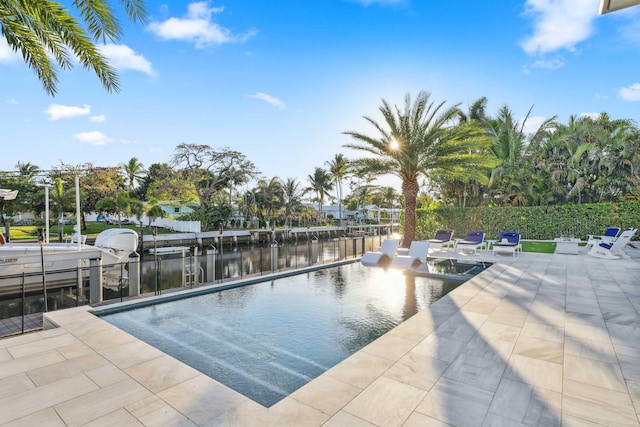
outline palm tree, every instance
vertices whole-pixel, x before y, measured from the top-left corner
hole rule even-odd
[[[600,141],[601,151],[598,161],[598,169],[601,175],[594,183],[598,203],[608,199],[614,200],[620,197],[632,195],[638,191],[638,184],[640,184],[640,133],[636,127],[629,123],[618,123],[609,128],[605,128]]]
[[[32,179],[39,171],[39,167],[28,162],[24,162],[18,161],[15,168],[20,176],[25,178]]]
[[[73,198],[73,194],[69,191],[64,191],[64,182],[61,178],[57,177],[54,180],[50,193],[50,197],[53,207],[54,216],[58,216],[59,220],[58,237],[60,242],[62,241],[63,231],[63,217]]]
[[[484,153],[484,149],[489,143],[484,130],[478,127],[475,123],[454,125],[454,121],[459,114],[457,106],[444,109],[445,102],[435,105],[429,100],[430,94],[421,90],[413,103],[408,93],[405,98],[405,104],[403,112],[396,106],[392,107],[383,99],[380,109],[388,130],[370,117],[363,117],[379,132],[379,136],[372,137],[353,131],[343,132],[359,142],[355,144],[347,144],[345,147],[363,151],[374,156],[360,159],[355,162],[365,165],[370,170],[382,174],[394,174],[402,180],[402,191],[405,201],[405,218],[403,246],[408,247],[415,238],[416,222],[416,201],[419,190],[418,177],[434,172],[444,172],[456,175],[480,180],[485,179],[483,171],[492,165],[492,161]]]
[[[292,217],[301,212],[303,207],[302,202],[303,191],[300,187],[300,183],[294,178],[287,178],[283,184],[282,182],[283,198],[283,202],[285,226],[288,220],[290,226],[292,226]]]
[[[263,179],[258,182],[258,186],[254,191],[259,213],[261,214],[262,218],[265,222],[270,221],[276,209],[282,204],[283,194],[282,184],[276,176],[267,181]]]
[[[458,113],[458,117],[459,123],[468,123],[474,120],[480,122],[486,119],[486,108],[488,101],[487,97],[482,97],[477,100],[469,107],[469,111],[466,113],[461,110]]]
[[[128,193],[123,191],[117,193],[115,199],[114,198],[115,204],[116,214],[118,218],[118,225],[120,229],[122,226],[122,216],[127,215],[131,213],[131,203],[132,199],[130,198]]]
[[[306,189],[309,191],[314,191],[316,194],[316,201],[319,203],[318,218],[319,219],[323,218],[322,211],[322,206],[324,202],[325,197],[333,187],[331,181],[331,175],[324,169],[320,167],[316,167],[313,175],[308,175],[307,179],[311,185]]]
[[[337,199],[339,207],[339,224],[342,225],[343,217],[342,213],[343,191],[343,179],[347,176],[349,169],[349,162],[343,154],[337,153],[331,161],[325,162],[329,166],[329,170],[332,179],[336,185]]]
[[[493,142],[491,151],[499,163],[491,172],[489,183],[489,187],[495,195],[499,197],[500,204],[522,205],[527,203],[528,195],[527,191],[528,175],[531,168],[524,167],[527,138],[524,130],[532,109],[531,108],[523,120],[519,121],[514,118],[511,110],[505,105],[499,110],[498,117],[484,120],[483,122]],[[535,139],[555,126],[555,116],[544,121],[531,138]]]
[[[95,72],[108,92],[119,91],[119,84],[116,72],[107,62],[97,45],[106,41],[116,41],[122,36],[123,28],[114,13],[114,9],[108,0],[72,2],[77,10],[72,11],[63,7],[57,2],[49,0],[37,1],[0,1],[0,26],[7,44],[15,51],[20,51],[24,60],[30,68],[34,70],[48,95],[55,95],[58,81],[57,71],[53,61],[62,69],[72,68],[76,60],[84,67]],[[146,18],[144,0],[120,0],[131,22],[144,22]],[[79,20],[74,16],[81,16]]]
[[[399,198],[399,195],[394,187],[386,186],[380,188],[378,194],[381,200],[386,206],[392,210],[396,202]],[[393,219],[392,214],[390,219]]]
[[[473,206],[481,204],[483,195],[482,186],[477,180],[469,179],[463,179],[446,174],[440,174],[437,176],[432,176],[432,181],[435,181],[440,187],[443,192],[447,194],[448,201],[454,201],[459,207]],[[458,113],[458,124],[468,124],[475,123],[481,126],[487,119],[486,109],[488,101],[487,97],[482,97],[473,102],[466,113],[461,110]]]
[[[127,180],[127,184],[129,193],[132,194],[136,183],[141,183],[144,178],[143,172],[146,172],[142,163],[138,161],[137,157],[133,157],[126,163],[120,163],[120,167]]]
[[[568,125],[558,125],[557,129],[547,138],[542,146],[543,150],[536,150],[543,153],[537,162],[548,171],[552,183],[559,183],[560,187],[557,191],[559,203],[573,200],[578,203],[590,201],[590,191],[600,172],[596,168],[599,149],[599,140],[593,136],[599,132],[591,119],[571,116]],[[538,147],[535,144],[529,151],[535,151]]]

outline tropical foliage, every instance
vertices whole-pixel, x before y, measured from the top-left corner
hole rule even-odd
[[[435,176],[432,185],[445,204],[455,206],[541,206],[571,203],[593,203],[637,198],[640,194],[640,130],[632,120],[612,120],[605,112],[594,118],[589,116],[571,117],[567,125],[559,124],[554,117],[546,120],[532,134],[526,134],[524,128],[529,114],[521,121],[515,120],[509,108],[504,106],[495,118],[483,116],[477,122],[485,128],[492,140],[491,154],[497,161],[496,167],[486,170],[486,185],[476,182],[471,185],[465,185],[446,174]]]
[[[74,1],[75,10],[69,10],[57,2],[46,0],[1,0],[0,5],[0,29],[9,47],[20,53],[27,64],[36,74],[48,94],[55,95],[59,76],[55,65],[63,69],[72,68],[76,61],[96,74],[107,91],[119,91],[118,75],[101,52],[98,43],[115,42],[123,35],[123,28],[110,2],[106,0]],[[131,22],[145,22],[146,16],[144,0],[119,0]]]
[[[404,109],[393,107],[384,99],[379,109],[385,124],[380,124],[370,117],[364,117],[379,133],[373,137],[358,132],[350,131],[344,132],[357,141],[344,147],[366,152],[371,156],[357,159],[353,162],[362,165],[365,169],[378,174],[393,174],[401,179],[405,210],[405,216],[403,246],[408,247],[415,237],[416,218],[415,214],[417,197],[420,189],[419,178],[434,173],[445,174],[463,179],[483,179],[482,171],[492,164],[490,157],[485,154],[490,142],[484,131],[473,122],[455,124],[454,119],[459,117],[460,111],[457,106],[445,107],[445,101],[437,104],[430,101],[430,94],[421,91],[413,102],[409,93],[405,98]]]

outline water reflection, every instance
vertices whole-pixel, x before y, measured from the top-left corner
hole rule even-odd
[[[383,238],[381,236],[356,239],[340,239],[325,241],[311,241],[294,244],[284,244],[274,248],[261,246],[245,247],[225,247],[216,253],[214,265],[208,265],[206,253],[193,257],[188,250],[185,258],[179,253],[159,256],[159,273],[160,291],[183,286],[188,286],[194,282],[202,283],[204,278],[213,277],[215,281],[222,281],[269,273],[275,270],[297,269],[311,265],[329,263],[358,257],[365,251],[377,248]],[[142,279],[142,292],[153,292],[155,288],[155,267],[153,259],[148,254],[143,256],[141,269]],[[340,288],[344,286],[344,282],[337,278],[335,291],[339,294],[343,292]],[[198,277],[182,273],[197,271]],[[215,271],[209,272],[209,267]]]
[[[406,274],[405,279],[405,303],[403,309],[403,313],[402,320],[405,321],[412,316],[417,312],[417,304],[416,289],[415,276],[411,274]]]

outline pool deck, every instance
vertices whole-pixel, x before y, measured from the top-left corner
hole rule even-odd
[[[575,255],[521,253],[514,257],[483,252],[456,257],[492,261],[496,264],[283,400],[267,409],[90,314],[88,306],[52,312],[46,316],[60,327],[0,340],[0,426],[408,426],[640,426],[640,250],[627,246],[627,256],[619,260],[600,260],[583,254]]]

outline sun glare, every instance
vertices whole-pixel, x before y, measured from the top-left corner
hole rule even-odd
[[[392,139],[389,144],[390,149],[395,151],[396,150],[399,148],[399,144],[397,140],[396,139]]]

